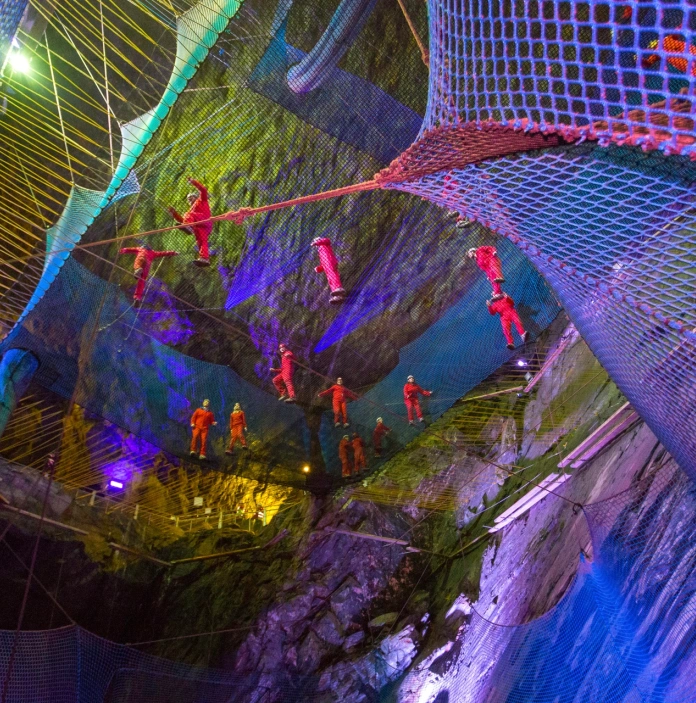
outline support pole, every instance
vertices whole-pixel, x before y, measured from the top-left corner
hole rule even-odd
[[[21,349],[10,349],[5,353],[0,361],[0,437],[3,433],[10,417],[14,411],[19,400],[25,392],[39,365],[37,358],[31,352]]]

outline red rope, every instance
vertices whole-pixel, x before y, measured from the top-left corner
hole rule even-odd
[[[227,220],[234,222],[236,224],[242,224],[247,217],[257,214],[295,206],[343,196],[358,192],[369,191],[381,188],[377,181],[373,180],[319,193],[296,198],[255,208],[243,208],[210,218],[210,221]]]

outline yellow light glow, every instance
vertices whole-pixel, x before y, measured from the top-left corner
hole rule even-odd
[[[305,465],[302,470],[303,470],[304,473],[309,473],[310,471],[310,467],[309,465]]]
[[[23,73],[28,73],[31,67],[29,59],[25,55],[18,51],[15,50],[10,52],[8,59],[9,64],[14,72]]]

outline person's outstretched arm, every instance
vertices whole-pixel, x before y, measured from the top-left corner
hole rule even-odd
[[[174,251],[166,250],[168,251],[159,251],[153,252],[154,257],[156,258],[174,256],[178,255],[178,252]]]
[[[122,254],[136,254],[139,252],[139,248],[135,247],[128,247],[124,248],[121,248],[119,253]]]
[[[201,183],[189,177],[188,182],[198,190],[200,194],[202,201],[206,202],[208,199],[208,191],[206,187]]]
[[[174,207],[169,207],[168,210],[171,215],[175,220],[176,221],[180,223],[183,223],[183,218]]]

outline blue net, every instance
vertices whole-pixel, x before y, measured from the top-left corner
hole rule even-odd
[[[675,37],[691,28],[693,9],[686,3],[440,3],[431,2],[431,77],[428,110],[420,139],[381,175],[384,185],[419,195],[489,227],[520,247],[544,276],[601,363],[671,453],[696,478],[696,317],[688,300],[696,285],[693,191],[696,173],[688,157],[693,147],[693,54],[691,39]],[[565,145],[579,138],[601,144]]]

